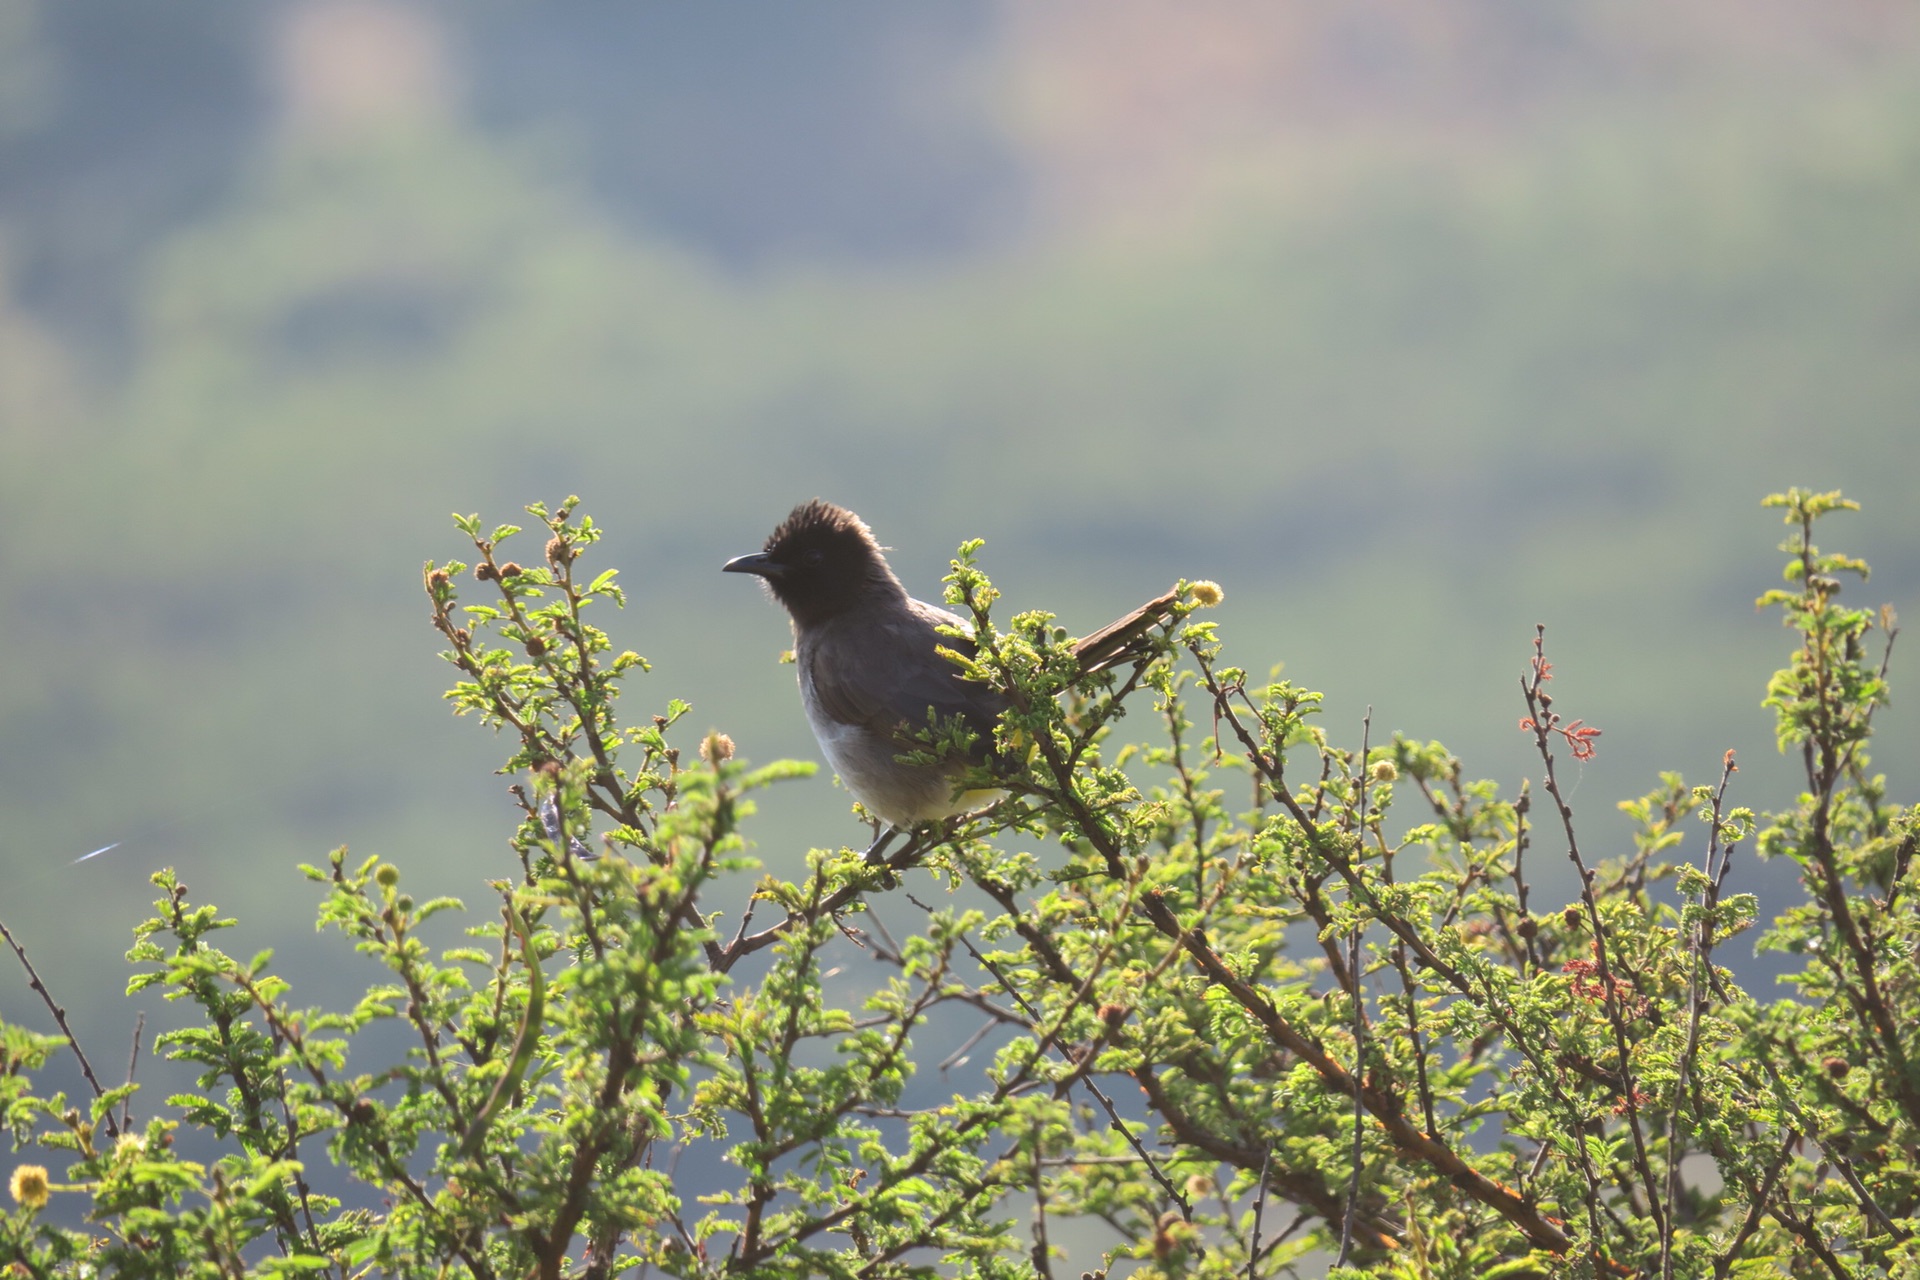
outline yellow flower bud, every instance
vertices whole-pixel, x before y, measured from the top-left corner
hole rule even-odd
[[[1224,597],[1224,591],[1217,583],[1209,580],[1201,580],[1189,584],[1188,593],[1197,608],[1209,608],[1219,605]]]

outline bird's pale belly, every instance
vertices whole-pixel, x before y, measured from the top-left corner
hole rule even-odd
[[[815,734],[830,764],[850,792],[870,812],[895,826],[904,827],[986,808],[1005,796],[1004,790],[976,789],[955,794],[954,787],[960,768],[905,764],[896,758],[900,751],[895,745],[863,728],[832,722],[808,705],[806,709]]]

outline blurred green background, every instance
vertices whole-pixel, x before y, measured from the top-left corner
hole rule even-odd
[[[339,951],[311,935],[311,894],[292,868],[340,844],[401,861],[412,885],[480,901],[511,865],[501,743],[448,715],[418,570],[463,551],[450,510],[511,520],[524,502],[580,493],[632,598],[606,625],[658,665],[629,691],[630,716],[687,698],[690,735],[723,727],[751,760],[816,756],[786,667],[784,616],[721,562],[756,547],[791,504],[819,494],[861,511],[916,594],[932,597],[957,542],[977,535],[1009,609],[1048,608],[1082,634],[1183,575],[1222,581],[1229,659],[1325,690],[1332,732],[1436,736],[1509,787],[1529,772],[1517,685],[1536,621],[1547,623],[1561,710],[1602,727],[1599,758],[1570,778],[1594,857],[1625,845],[1614,803],[1676,768],[1703,782],[1738,748],[1741,801],[1780,804],[1792,784],[1758,701],[1788,639],[1751,601],[1778,578],[1780,526],[1758,499],[1790,484],[1843,488],[1868,505],[1822,538],[1874,562],[1868,597],[1920,615],[1920,10],[1894,0],[1342,4],[834,0],[817,6],[650,0],[0,0],[0,909],[92,1038],[124,1043],[121,952],[162,864],[245,920],[233,951],[277,944],[291,965]],[[756,832],[769,864],[864,837],[826,777],[772,794]],[[1914,798],[1920,727],[1897,703],[1878,752],[1898,798]],[[5,980],[0,1015],[43,1023],[22,983]]]

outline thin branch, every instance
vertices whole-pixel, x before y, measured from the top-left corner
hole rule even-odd
[[[145,1016],[143,1011],[138,1011],[130,1053],[125,1084],[130,1087],[134,1084],[137,1066],[141,1051]],[[132,1123],[131,1112],[131,1092],[122,1104],[121,1123],[123,1130],[131,1130]]]
[[[1801,1136],[1790,1129],[1785,1136],[1764,1180],[1751,1196],[1746,1216],[1731,1242],[1714,1260],[1714,1274],[1717,1280],[1725,1280],[1746,1242],[1757,1229],[1766,1212],[1774,1187],[1787,1165],[1793,1147]]]
[[[1030,1255],[1036,1271],[1043,1280],[1054,1280],[1051,1265],[1051,1247],[1048,1239],[1046,1181],[1041,1168],[1039,1156],[1040,1147],[1037,1139],[1032,1148],[1032,1176],[1035,1201],[1034,1240]]]
[[[1264,1147],[1248,1248],[1247,1280],[1257,1280],[1257,1265],[1260,1249],[1260,1236],[1268,1189],[1267,1181],[1271,1165],[1272,1147],[1270,1141]]]
[[[83,1075],[96,1099],[103,1098],[106,1092],[99,1082],[89,1061],[67,1019],[65,1010],[53,998],[29,959],[23,947],[1,922],[0,935],[11,948],[28,975],[30,988],[39,995],[46,1008],[51,1012],[67,1043],[80,1063]],[[118,1139],[120,1128],[113,1114],[108,1110],[101,1117],[106,1126],[109,1136]]]
[[[1664,1280],[1673,1280],[1675,1213],[1683,1151],[1679,1123],[1697,1057],[1706,996],[1703,971],[1710,967],[1714,935],[1714,915],[1722,882],[1714,877],[1716,855],[1720,853],[1725,794],[1736,769],[1733,750],[1728,750],[1723,759],[1723,772],[1711,804],[1709,845],[1701,861],[1701,873],[1706,882],[1701,894],[1701,917],[1687,941],[1691,962],[1689,978],[1687,1037],[1677,1068],[1673,1100],[1667,1114],[1664,1225],[1660,1238],[1661,1274]],[[1695,1099],[1695,1113],[1701,1115],[1700,1099]]]
[[[1537,751],[1545,767],[1545,787],[1559,814],[1568,845],[1568,857],[1580,878],[1582,898],[1592,931],[1595,962],[1603,993],[1603,1003],[1614,1039],[1622,1085],[1622,1105],[1633,1146],[1634,1166],[1656,1230],[1664,1236],[1668,1228],[1659,1206],[1659,1193],[1640,1116],[1640,1101],[1631,1061],[1631,1042],[1623,1006],[1609,960],[1606,926],[1594,891],[1594,875],[1581,855],[1573,821],[1573,812],[1560,787],[1548,734],[1555,731],[1558,715],[1550,712],[1552,697],[1542,688],[1549,677],[1544,655],[1544,623],[1536,626],[1532,677],[1520,680]]]
[[[1354,1040],[1354,1083],[1352,1124],[1351,1165],[1337,1266],[1346,1266],[1353,1246],[1353,1228],[1361,1186],[1364,1158],[1365,1103],[1360,1091],[1366,1072],[1366,1016],[1360,950],[1362,929],[1357,924],[1349,929],[1347,943],[1347,967],[1351,983],[1349,992],[1352,1003],[1352,1032]],[[1364,825],[1367,775],[1367,745],[1370,734],[1371,712],[1370,706],[1363,724],[1362,746],[1355,774],[1354,810],[1356,827]]]

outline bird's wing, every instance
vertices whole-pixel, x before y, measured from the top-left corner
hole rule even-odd
[[[942,720],[962,716],[975,732],[989,739],[1005,700],[987,686],[963,679],[959,667],[937,651],[941,646],[971,657],[975,646],[967,637],[940,635],[938,627],[966,625],[956,616],[919,601],[911,601],[909,611],[889,610],[885,616],[848,615],[828,625],[846,627],[850,633],[810,645],[806,659],[814,697],[821,711],[834,720],[893,735],[905,724],[908,734],[925,726],[929,708]]]

